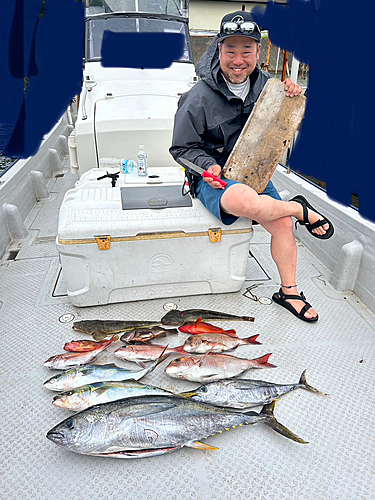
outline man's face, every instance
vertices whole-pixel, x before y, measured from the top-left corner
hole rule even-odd
[[[260,45],[252,38],[241,36],[232,36],[223,40],[219,45],[219,56],[221,69],[226,79],[232,83],[236,84],[243,83],[254,70],[259,59]]]

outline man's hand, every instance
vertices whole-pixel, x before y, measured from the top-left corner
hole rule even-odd
[[[302,91],[302,87],[296,83],[294,82],[293,82],[290,78],[284,81],[285,85],[286,95],[290,97],[294,97],[300,95]]]
[[[217,189],[224,189],[224,187],[218,182],[208,177],[203,177],[203,180],[209,184],[212,188]],[[219,178],[221,178],[221,167],[218,165],[213,165],[207,169],[208,172]]]

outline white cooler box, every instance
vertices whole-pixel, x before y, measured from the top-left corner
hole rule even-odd
[[[181,196],[181,185],[165,187],[150,186],[78,188],[70,190],[66,193],[60,210],[57,241],[57,246],[70,300],[75,306],[86,306],[158,298],[217,293],[232,292],[240,290],[244,282],[252,229],[251,222],[245,219],[240,219],[230,226],[225,226],[204,207],[199,200]],[[182,201],[192,205],[171,207],[167,196],[155,190],[176,188]],[[123,208],[123,199],[128,199],[127,192],[135,201],[143,200],[148,208],[133,209],[128,207]]]

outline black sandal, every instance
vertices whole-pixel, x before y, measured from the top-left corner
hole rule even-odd
[[[299,295],[287,295],[283,292],[281,288],[280,288],[279,292],[274,293],[272,297],[273,301],[285,308],[289,310],[293,314],[304,321],[309,322],[316,322],[318,319],[318,315],[312,318],[305,317],[305,313],[312,307],[307,301],[302,291]],[[304,301],[305,305],[298,314],[297,310],[286,300],[297,300]]]
[[[321,239],[327,239],[331,237],[334,233],[334,227],[332,223],[322,214],[315,209],[302,195],[298,195],[288,201],[293,201],[298,203],[302,205],[303,209],[303,220],[296,220],[295,225],[296,229],[298,224],[305,225],[307,230],[315,237]],[[309,223],[308,216],[308,209],[309,209],[317,213],[324,218],[312,224]],[[313,230],[326,224],[329,224],[329,227],[325,234],[320,235],[312,232]]]

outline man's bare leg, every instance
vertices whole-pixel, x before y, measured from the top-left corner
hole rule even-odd
[[[277,266],[281,280],[281,284],[287,286],[281,288],[285,295],[298,295],[297,287],[290,288],[286,288],[296,284],[297,248],[293,232],[293,221],[289,216],[275,221],[266,222],[261,224],[271,235],[271,254],[273,259]],[[298,313],[305,305],[304,301],[292,300],[287,300]],[[316,312],[312,307],[303,315],[307,318],[312,318],[317,316]]]
[[[283,218],[283,217],[292,216],[303,221],[303,209],[302,205],[296,202],[286,202],[274,199],[266,195],[258,195],[251,187],[241,184],[234,184],[227,189],[223,194],[221,200],[221,207],[226,212],[240,217],[241,216],[251,220],[255,220],[261,224]],[[312,224],[319,220],[324,219],[321,215],[309,209],[308,214],[309,222]],[[313,232],[322,236],[328,229],[330,225],[326,224],[313,230]]]
[[[240,184],[235,184],[226,190],[221,199],[221,206],[223,210],[234,215],[245,217],[249,219],[258,221],[271,235],[271,253],[279,271],[283,292],[287,295],[298,295],[297,287],[285,288],[296,284],[297,249],[293,231],[293,221],[290,216],[303,220],[303,208],[299,203],[276,200],[266,195],[259,195],[250,187]],[[288,301],[298,313],[306,304],[302,301],[290,300]],[[311,224],[323,217],[309,209],[308,216]],[[311,307],[305,314],[305,318],[314,318],[318,313]],[[313,230],[318,234],[324,234],[328,228],[328,224]]]

